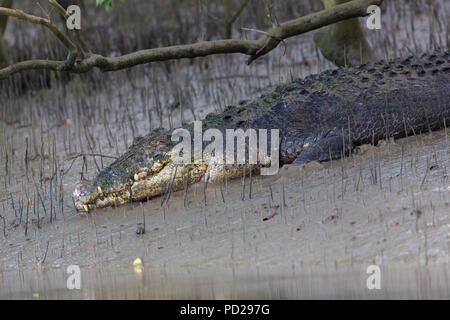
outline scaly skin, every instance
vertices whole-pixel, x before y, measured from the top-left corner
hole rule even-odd
[[[449,51],[428,55],[367,64],[354,68],[330,70],[282,85],[241,107],[227,107],[222,114],[208,114],[203,121],[203,131],[213,127],[224,133],[226,128],[280,129],[279,157],[281,165],[288,163],[303,164],[312,161],[325,161],[342,157],[358,145],[377,142],[390,137],[397,138],[443,128],[445,122],[450,123],[449,83],[450,77]],[[146,136],[137,139],[126,153],[99,174],[92,182],[84,181],[78,184],[73,194],[76,209],[87,211],[97,208],[150,198],[164,193],[170,188],[175,191],[199,181],[207,174],[211,181],[242,176],[245,165],[212,165],[207,159],[190,165],[176,166],[171,160],[170,152],[177,142],[171,142],[171,130],[157,129]],[[247,171],[260,168],[260,164],[246,167]],[[193,124],[183,126],[193,134]]]

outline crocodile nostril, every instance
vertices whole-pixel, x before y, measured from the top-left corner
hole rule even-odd
[[[81,181],[83,182],[78,183],[73,193],[73,197],[78,199],[79,198],[86,196],[88,194],[88,190],[90,186],[89,182],[85,181]]]

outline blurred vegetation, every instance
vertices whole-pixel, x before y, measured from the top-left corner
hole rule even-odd
[[[315,33],[314,41],[321,51],[324,56],[338,66],[354,66],[376,60],[378,59],[366,39],[360,22],[358,18],[353,18],[324,27]],[[322,0],[326,9],[341,4],[352,0]]]

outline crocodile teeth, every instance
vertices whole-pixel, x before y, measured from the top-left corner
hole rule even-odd
[[[163,164],[159,162],[155,162],[152,167],[151,170],[154,172],[158,172],[162,169],[163,165]]]
[[[137,181],[144,179],[147,175],[147,172],[143,171],[145,172],[141,172],[134,175],[134,180]]]

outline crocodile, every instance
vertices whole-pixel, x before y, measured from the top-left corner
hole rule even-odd
[[[340,158],[349,153],[357,146],[364,144],[377,144],[379,140],[394,139],[444,128],[450,120],[449,83],[450,77],[449,51],[439,51],[434,53],[380,61],[349,68],[342,67],[292,81],[265,92],[260,97],[241,105],[227,107],[221,114],[209,114],[203,119],[201,130],[215,128],[223,132],[227,129],[279,129],[279,144],[274,150],[279,153],[279,165],[294,164],[303,165],[312,161],[326,161]],[[217,181],[226,178],[235,178],[259,169],[268,163],[223,165],[209,163],[207,158],[180,166],[173,161],[171,151],[177,143],[171,140],[173,130],[158,128],[143,137],[136,138],[127,152],[103,170],[92,181],[82,180],[73,191],[73,201],[77,210],[85,211],[108,206],[115,206],[134,201],[140,201],[170,192],[180,190],[205,178]],[[192,133],[195,126],[191,123],[181,127]]]

